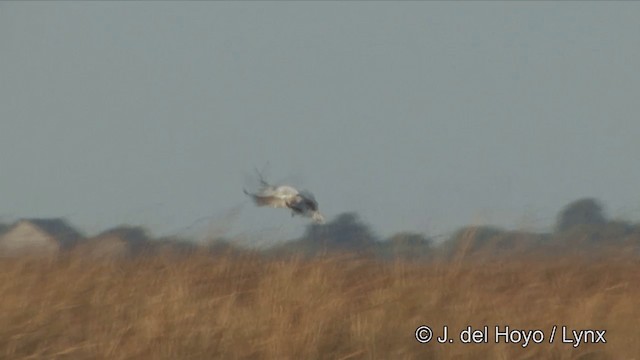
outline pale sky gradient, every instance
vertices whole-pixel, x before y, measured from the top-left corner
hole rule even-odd
[[[488,223],[510,228],[527,227],[542,229],[551,225],[561,206],[586,195],[601,199],[610,215],[639,221],[640,212],[640,3],[634,2],[206,2],[51,2],[0,2],[0,217],[4,222],[23,217],[65,217],[90,234],[121,223],[142,224],[158,235],[173,233],[204,217],[213,227],[248,236],[258,243],[298,235],[309,221],[290,217],[288,211],[255,208],[241,192],[248,174],[268,163],[270,180],[288,180],[314,192],[327,219],[346,211],[355,211],[383,237],[404,229],[436,235],[470,223]]]

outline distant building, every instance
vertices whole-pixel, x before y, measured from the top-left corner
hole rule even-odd
[[[7,229],[0,237],[0,255],[5,256],[10,256],[27,254],[52,255],[72,247],[84,237],[79,232],[62,219],[54,218],[56,219],[27,219],[19,220]]]

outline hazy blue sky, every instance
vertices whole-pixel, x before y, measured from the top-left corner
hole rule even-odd
[[[159,235],[175,232],[206,216],[212,227],[252,236],[257,243],[298,234],[309,221],[290,217],[288,211],[255,208],[241,192],[248,174],[269,162],[268,175],[272,181],[287,180],[314,192],[327,219],[345,211],[355,211],[383,237],[401,229],[439,235],[464,224],[483,223],[540,229],[550,225],[561,207],[578,198],[591,195],[603,201],[609,214],[638,221],[640,212],[640,3],[632,2],[423,2],[73,2],[0,2],[0,214],[4,222],[23,217],[64,216],[90,234],[120,223],[143,224]]]

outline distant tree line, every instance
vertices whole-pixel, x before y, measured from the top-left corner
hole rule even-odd
[[[405,259],[418,261],[438,258],[453,259],[464,257],[481,256],[485,258],[492,258],[501,256],[528,255],[555,256],[570,253],[599,253],[611,250],[623,250],[640,254],[640,224],[608,219],[605,214],[601,205],[595,198],[583,198],[566,205],[557,216],[555,228],[552,232],[540,233],[516,230],[510,231],[490,226],[470,226],[459,229],[445,241],[438,243],[424,234],[408,232],[401,232],[393,235],[386,239],[381,239],[353,212],[343,213],[324,225],[309,225],[302,237],[277,246],[267,251],[272,254],[287,254],[296,253],[308,256],[338,252],[359,253],[378,257],[382,259]]]
[[[299,255],[308,257],[336,253],[356,254],[386,260],[400,259],[413,261],[452,260],[473,257],[488,259],[503,256],[553,256],[573,253],[592,254],[602,254],[611,251],[623,251],[629,254],[640,254],[640,224],[611,219],[607,218],[601,205],[595,198],[583,198],[566,205],[558,214],[553,231],[542,233],[517,230],[506,230],[491,226],[468,226],[455,231],[446,241],[438,242],[425,234],[410,232],[399,232],[387,238],[380,238],[354,211],[340,214],[326,224],[310,224],[299,238],[288,241],[259,252],[267,256]],[[220,255],[255,253],[259,251],[242,248],[231,239],[217,238],[199,243],[177,236],[154,239],[144,228],[132,226],[120,226],[79,242],[77,248],[87,254],[102,257],[108,254],[147,254],[151,253],[188,254],[201,250]],[[0,224],[0,235],[8,230],[9,226]]]

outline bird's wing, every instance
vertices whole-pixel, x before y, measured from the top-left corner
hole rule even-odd
[[[284,185],[282,186],[278,186],[277,188],[273,189],[270,195],[278,197],[288,201],[291,201],[295,199],[299,193],[296,189],[290,186]]]
[[[270,195],[258,194],[251,194],[245,191],[245,193],[253,199],[254,203],[258,206],[266,206],[276,208],[286,208],[287,204],[285,200],[279,197]]]

